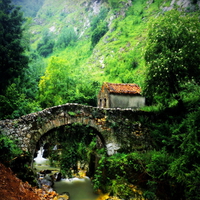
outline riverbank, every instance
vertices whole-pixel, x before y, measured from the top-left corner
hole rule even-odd
[[[59,195],[54,191],[49,192],[43,189],[39,189],[35,187],[33,187],[27,182],[23,182],[14,175],[11,169],[6,167],[2,164],[0,162],[0,199],[3,200],[28,200],[57,200],[59,199]]]

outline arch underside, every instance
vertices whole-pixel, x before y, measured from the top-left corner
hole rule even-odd
[[[87,118],[77,117],[72,117],[68,118],[62,117],[58,117],[45,123],[41,125],[40,129],[38,131],[39,134],[34,134],[32,138],[30,140],[30,145],[28,149],[32,154],[33,156],[34,154],[36,145],[42,136],[54,129],[68,125],[76,124],[79,125],[87,126],[92,128],[97,131],[96,132],[105,148],[107,148],[108,155],[112,155],[113,154],[119,149],[119,145],[117,145],[116,140],[115,142],[112,136],[111,138],[112,133],[112,129],[106,127],[98,124],[96,120]]]

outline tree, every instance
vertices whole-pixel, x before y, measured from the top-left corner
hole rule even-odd
[[[85,73],[85,71],[78,70],[78,72],[74,71],[74,65],[69,65],[69,61],[62,58],[56,57],[52,57],[45,71],[45,75],[41,77],[39,84],[39,101],[42,107],[43,108],[50,107],[56,105],[67,103],[76,103],[85,104],[96,105],[96,89],[98,85],[98,82],[93,81],[90,76]]]
[[[1,0],[0,3],[0,64],[1,62],[0,69],[0,95],[4,93],[7,86],[12,83],[15,79],[22,75],[24,70],[28,65],[28,59],[24,54],[25,49],[21,43],[21,38],[23,37],[22,33],[23,33],[22,25],[24,21],[22,14],[19,10],[19,8],[17,8],[11,5],[11,1],[9,0]]]
[[[69,27],[65,27],[62,29],[58,39],[56,45],[58,48],[63,49],[70,45],[72,45],[75,41],[76,43],[77,37],[76,32],[75,32],[73,27],[71,26]]]
[[[39,100],[43,108],[66,103],[68,99],[69,102],[71,100],[70,99],[74,92],[73,90],[74,86],[74,83],[72,77],[72,70],[67,61],[67,60],[59,58],[53,57],[52,56],[50,63],[49,63],[45,72],[45,75],[41,77],[41,79],[39,83]]]
[[[92,47],[96,47],[95,46],[103,36],[107,33],[108,29],[107,23],[105,22],[100,22],[96,29],[95,28],[92,34],[91,40],[92,44]]]
[[[121,3],[121,1],[117,0],[108,0],[109,5],[114,9],[119,8],[119,7]]]
[[[53,52],[54,44],[56,42],[54,42],[52,34],[46,29],[47,30],[44,30],[42,39],[39,43],[38,42],[37,49],[38,52],[41,56],[46,57]]]
[[[146,81],[144,90],[144,94],[149,100],[151,104],[156,103],[160,103],[163,105],[168,106],[172,101],[176,99],[180,103],[182,100],[181,93],[188,83],[194,82],[199,83],[200,71],[200,25],[199,20],[197,16],[190,16],[184,13],[179,12],[175,10],[172,10],[159,17],[153,21],[150,25],[146,50],[145,55],[145,59],[148,66],[148,69],[146,77]]]
[[[100,10],[99,14],[97,16],[93,17],[92,16],[91,25],[91,30],[93,31],[97,28],[98,24],[105,20],[105,18],[106,18],[109,11],[110,10],[104,7],[103,6]]]

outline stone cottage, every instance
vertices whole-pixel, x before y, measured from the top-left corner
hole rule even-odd
[[[97,102],[98,107],[107,108],[137,108],[141,107],[145,105],[145,96],[144,98],[141,94],[141,89],[137,84],[131,83],[112,83],[104,82],[102,86],[100,91],[98,95],[98,104]]]

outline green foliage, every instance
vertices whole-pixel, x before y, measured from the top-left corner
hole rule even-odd
[[[51,159],[53,162],[53,158],[54,159],[58,161],[63,175],[67,175],[68,177],[72,177],[72,172],[76,174],[77,172],[78,174],[78,163],[80,163],[82,167],[83,166],[87,166],[90,168],[90,163],[94,163],[91,159],[91,155],[95,154],[97,149],[96,144],[97,144],[96,139],[96,134],[93,129],[87,127],[80,124],[73,124],[65,127],[56,131],[56,135],[54,139],[58,142],[61,149],[61,153],[60,155],[50,154]],[[75,114],[72,112],[67,112],[73,114]],[[92,172],[92,169],[88,169],[91,170]]]
[[[1,151],[0,158],[0,162],[8,165],[12,162],[13,162],[13,160],[21,154],[22,154],[22,151],[17,147],[19,146],[17,146],[15,141],[10,139],[6,136],[1,133],[0,134],[0,153]]]
[[[127,15],[140,16],[142,16],[144,11],[145,3],[146,5],[146,0],[142,0],[138,1],[133,1],[133,6],[129,7],[127,11]]]
[[[45,74],[46,75],[41,78],[39,85],[40,92],[39,97],[39,99],[43,108],[48,107],[50,107],[54,105],[64,104],[64,100],[67,99],[67,95],[68,96],[70,100],[70,95],[72,91],[70,90],[72,85],[73,85],[73,81],[71,77],[71,69],[68,64],[66,60],[57,58],[52,58],[51,61],[47,67]]]
[[[152,177],[152,181],[155,181],[154,188],[154,193],[158,195],[156,191],[158,191],[160,187],[156,182],[161,182],[169,190],[171,195],[170,199],[174,198],[199,199],[199,189],[198,185],[199,181],[199,155],[199,126],[198,121],[200,120],[199,99],[199,85],[198,88],[194,88],[189,92],[184,95],[187,95],[187,101],[185,102],[183,107],[184,109],[180,111],[178,106],[171,107],[170,109],[159,112],[157,117],[151,125],[149,123],[149,128],[151,131],[151,136],[154,141],[155,147],[157,151],[152,157],[151,162],[146,165],[148,174]],[[193,101],[193,98],[192,93],[198,98]],[[163,151],[160,147],[164,147]],[[163,191],[164,194],[168,191]],[[152,190],[148,190],[152,192]]]
[[[158,150],[144,152],[118,153],[109,157],[102,156],[94,178],[94,186],[96,189],[100,188],[104,191],[123,198],[132,197],[137,194],[142,194],[144,198],[153,199],[178,199],[182,198],[191,199],[199,199],[199,155],[199,139],[198,135],[199,131],[199,124],[200,116],[199,101],[187,103],[184,112],[177,112],[176,107],[164,112],[163,111],[157,112],[157,116],[152,123],[146,122],[146,126],[148,125],[152,139],[154,142],[154,148]],[[135,191],[130,190],[131,185],[138,186],[136,187],[146,189],[141,193],[139,190]],[[198,97],[198,89],[196,94]]]
[[[17,175],[17,177],[24,181],[24,182],[27,181],[31,184],[35,186],[37,185],[35,179],[35,175],[30,167],[30,165],[32,157],[27,153],[22,151],[17,145],[17,140],[12,140],[5,135],[4,136],[1,132],[0,134],[0,162],[7,166],[11,168],[13,172]]]
[[[38,43],[37,48],[38,53],[41,55],[41,56],[46,57],[53,52],[54,45],[55,43],[52,36],[48,31],[49,30],[45,30],[43,33],[43,35],[42,40]]]
[[[26,20],[27,21],[23,22],[22,27],[23,32],[21,40],[21,44],[23,48],[26,52],[27,54],[27,51],[30,51],[30,41],[31,35],[29,31],[30,27],[31,27],[31,23],[33,23],[32,19],[30,18],[26,18]]]
[[[37,88],[37,86],[33,85],[33,82],[37,84],[37,82],[32,81],[29,75],[30,73],[28,65],[28,53],[26,52],[26,57],[24,53],[30,49],[29,43],[30,35],[28,32],[31,23],[30,19],[26,21],[23,19],[22,14],[19,9],[9,5],[9,1],[1,1],[0,6],[2,7],[1,11],[0,18],[2,18],[1,23],[2,29],[0,37],[1,37],[1,44],[2,46],[0,60],[1,58],[0,75],[0,86],[1,84],[0,93],[0,118],[13,118],[38,110],[38,104],[34,100],[36,95],[36,91],[32,91],[33,87]]]
[[[109,5],[113,8],[117,8],[119,6],[118,3],[119,5],[119,0],[108,0]]]
[[[102,155],[97,169],[94,178],[93,183],[94,181],[94,188],[103,190],[103,192],[110,192],[111,195],[118,196],[124,199],[132,197],[141,197],[141,192],[138,187],[136,190],[132,190],[132,186],[141,181],[140,178],[142,178],[143,168],[142,162],[144,162],[144,158],[138,153],[125,154],[123,153],[118,153],[108,157]],[[139,174],[141,175],[136,175]]]
[[[112,21],[112,22],[109,26],[109,30],[103,40],[101,40],[95,48],[96,49],[101,52],[106,52],[102,54],[104,58],[102,67],[104,72],[102,79],[103,81],[123,83],[132,82],[139,84],[141,87],[143,86],[144,78],[145,65],[143,55],[143,51],[144,43],[146,36],[145,31],[141,33],[141,30],[146,29],[146,20],[142,19],[144,18],[143,14],[139,14],[140,10],[144,8],[145,2],[138,1],[134,1],[132,6],[130,6],[127,10],[125,18],[121,16]],[[137,38],[137,42],[136,42],[135,38]],[[113,10],[108,13],[110,14]]]
[[[76,32],[75,32],[73,27],[71,26],[69,27],[65,27],[62,29],[60,34],[59,35],[58,39],[56,43],[56,46],[61,49],[63,49],[70,45],[72,45],[76,42],[77,38]]]
[[[94,49],[95,46],[99,41],[106,33],[108,30],[108,26],[106,22],[101,22],[94,30],[91,37],[91,43],[93,44],[91,44]]]
[[[146,84],[145,88],[144,93],[151,103],[161,103],[168,106],[174,99],[180,102],[182,99],[180,93],[185,85],[186,84],[194,79],[199,84],[199,74],[200,76],[199,65],[200,55],[198,54],[200,47],[200,27],[199,20],[197,16],[184,15],[177,11],[173,10],[168,12],[163,16],[158,17],[150,26],[147,45],[145,55],[145,59],[149,67],[147,72],[146,79]]]
[[[125,3],[125,0],[108,0],[108,2],[111,8],[115,9],[119,8],[123,6],[123,3]]]
[[[104,173],[106,165],[106,155],[105,153],[101,155],[98,165],[97,169],[96,169],[93,181],[95,191],[96,190],[100,189],[104,192],[107,192],[106,184],[104,183],[106,183],[106,179],[109,179],[109,177],[106,178]]]
[[[66,103],[78,103],[94,105],[96,104],[96,87],[97,83],[92,80],[88,75],[84,74],[84,71],[77,73],[72,67],[74,66],[69,66],[68,61],[64,59],[52,57],[50,62],[46,69],[45,75],[41,79],[39,85],[39,100],[43,108]],[[84,79],[81,78],[84,77]]]
[[[24,21],[22,14],[19,10],[19,8],[16,8],[10,5],[12,1],[8,0],[4,0],[0,2],[0,22],[1,20],[0,27],[0,40],[1,38],[0,47],[0,64],[1,62],[0,69],[0,95],[3,95],[8,85],[14,82],[15,79],[21,76],[22,76],[24,70],[28,65],[28,58],[24,55],[24,51],[25,51],[24,47],[21,43],[21,40],[23,36],[22,24]]]
[[[169,164],[173,161],[173,157],[170,156],[166,151],[167,150],[159,150],[161,151],[156,151],[152,153],[152,156],[150,161],[151,162],[146,165],[148,174],[155,180],[153,181],[157,180],[162,181],[166,179],[166,173],[168,169]]]
[[[200,167],[199,159],[200,155],[199,148],[199,126],[198,122],[200,118],[200,111],[198,107],[197,110],[186,115],[186,118],[182,120],[182,123],[180,123],[172,137],[174,143],[175,143],[175,141],[178,146],[180,152],[179,153],[177,152],[178,156],[176,157],[175,161],[170,164],[169,173],[171,176],[177,180],[177,182],[184,184],[185,190],[185,196],[188,198],[198,199],[200,197],[199,194],[199,185],[198,187],[199,179],[199,165]]]
[[[112,82],[129,83],[133,83],[131,82],[137,83],[141,85],[142,82],[140,77],[139,77],[137,73],[137,76],[134,76],[138,68],[137,54],[136,51],[131,51],[128,53],[118,53],[115,58],[111,57],[107,57],[105,61],[106,65],[105,74],[109,79]]]
[[[103,7],[102,7],[98,15],[92,18],[91,23],[91,28],[93,32],[97,27],[99,23],[103,22],[106,18],[109,10],[107,8]]]
[[[35,52],[31,52],[29,55],[29,65],[27,69],[26,68],[25,73],[21,86],[21,92],[25,94],[27,99],[28,97],[34,101],[36,99],[38,92],[38,83],[40,79],[44,74],[46,66],[44,59]],[[23,84],[26,83],[25,85]]]
[[[26,96],[22,93],[19,92],[17,87],[16,84],[11,84],[7,89],[5,93],[5,95],[0,95],[0,119],[13,118],[17,118],[23,115],[36,111],[40,110],[38,103],[29,99],[26,99]]]
[[[63,10],[62,3],[55,1],[60,4],[59,11],[53,8],[54,2],[37,15],[41,20],[42,26],[34,25],[29,31],[37,34],[32,35],[32,47],[38,50],[29,54],[30,62],[23,78],[14,78],[15,83],[11,84],[11,80],[5,85],[4,92],[0,97],[0,118],[14,118],[33,111],[39,110],[38,101],[44,108],[69,102],[88,104],[96,106],[96,95],[101,82],[105,81],[120,82],[134,82],[143,87],[145,67],[143,51],[147,37],[148,38],[145,54],[145,58],[149,68],[146,81],[146,87],[144,93],[154,105],[143,109],[157,114],[152,117],[154,121],[148,122],[145,117],[142,122],[148,126],[155,151],[139,152],[132,152],[124,148],[117,154],[107,158],[105,149],[98,150],[96,146],[96,136],[92,130],[79,125],[69,126],[57,131],[54,142],[58,140],[63,152],[52,150],[50,161],[54,163],[60,163],[63,174],[71,176],[72,169],[77,172],[77,162],[88,165],[92,164],[92,157],[97,156],[100,160],[93,180],[95,189],[100,189],[111,194],[126,199],[139,196],[149,199],[199,199],[199,127],[199,97],[200,93],[199,80],[199,18],[175,11],[171,11],[161,14],[160,6],[169,6],[169,1],[155,0],[149,5],[146,0],[132,0],[133,5],[127,8],[125,15],[121,16],[119,10],[123,13],[127,1],[107,0],[111,10],[102,6],[99,14],[91,18],[94,14],[84,12],[85,6],[78,7],[80,3],[74,2],[77,6],[76,13],[67,13]],[[15,28],[11,26],[6,27],[7,21],[1,24],[2,28],[0,32],[6,35],[7,43],[2,45],[1,52],[9,46],[15,47],[18,41],[10,41],[15,37],[10,35],[10,30]],[[91,19],[91,29],[83,26],[83,20],[75,20],[80,18],[78,12]],[[22,46],[19,50],[24,49],[29,50],[27,46],[30,36],[27,31],[20,42]],[[47,30],[54,22],[56,31],[61,30],[59,35],[51,34]],[[8,22],[13,22],[1,9],[0,18],[7,17]],[[13,67],[9,73],[18,74],[23,74]],[[5,50],[4,58],[11,58],[9,51]],[[7,81],[7,77],[3,73],[0,82]],[[182,100],[183,105],[181,110],[176,104]],[[77,113],[68,110],[68,115],[75,116]],[[39,90],[37,103],[34,99]],[[71,23],[63,26],[62,21]],[[11,16],[20,17],[17,12]],[[147,21],[153,21],[148,28]],[[34,1],[26,2],[30,6]],[[16,66],[22,69],[20,62]],[[20,161],[18,167],[23,168]],[[100,39],[106,34],[105,40]],[[4,140],[3,146],[8,146]],[[149,30],[148,37],[145,30]],[[19,52],[18,48],[12,52]],[[6,72],[7,67],[1,71]],[[111,123],[114,128],[116,123]],[[10,63],[14,59],[8,59]],[[43,119],[37,119],[38,123]],[[32,10],[35,12],[36,5]],[[197,1],[192,1],[195,5]],[[11,8],[10,13],[14,12]],[[39,89],[37,85],[39,80]]]
[[[74,112],[70,111],[67,113],[71,116],[75,116],[77,114]]]

